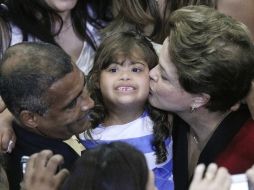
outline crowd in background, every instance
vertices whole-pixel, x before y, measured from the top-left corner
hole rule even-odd
[[[175,190],[229,189],[231,184],[230,174],[246,173],[250,183],[254,183],[254,153],[252,146],[254,139],[254,92],[253,88],[254,34],[254,2],[250,0],[184,0],[180,1],[160,0],[64,0],[0,0],[0,81],[1,103],[0,126],[1,170],[0,189],[43,189],[47,190],[66,189],[100,189]],[[30,156],[24,173],[20,162],[23,155]]]

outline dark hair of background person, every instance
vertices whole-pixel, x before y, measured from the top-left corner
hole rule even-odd
[[[215,8],[218,0],[164,0],[165,3],[163,12],[161,16],[162,16],[162,18],[157,16],[155,16],[159,14],[155,12],[161,11],[150,6],[152,0],[145,0],[147,1],[150,8],[151,15],[155,18],[154,23],[155,21],[155,25],[153,31],[151,35],[151,39],[153,39],[158,42],[163,42],[167,36],[167,35],[170,30],[170,25],[167,24],[167,20],[168,21],[171,14],[174,11],[185,6],[192,5],[204,5]],[[157,5],[159,0],[157,0]]]
[[[131,57],[135,53],[139,53],[141,57],[145,60],[151,70],[158,62],[158,57],[151,43],[141,34],[134,32],[120,32],[110,36],[106,37],[99,47],[95,57],[94,65],[91,71],[88,76],[88,87],[92,98],[95,102],[95,106],[91,112],[91,120],[92,128],[96,127],[100,124],[104,122],[105,117],[107,114],[107,109],[103,102],[103,98],[101,92],[99,88],[99,84],[101,71],[107,68],[114,60],[119,54],[124,55],[127,57]],[[154,123],[153,129],[154,131],[154,139],[153,146],[154,146],[157,158],[157,162],[160,163],[164,162],[167,158],[167,152],[165,144],[165,140],[167,139],[170,134],[170,124],[169,124],[166,112],[163,112],[149,106],[148,102],[146,106],[150,116]]]
[[[167,23],[171,13],[176,10],[182,7],[189,5],[205,5],[216,8],[217,0],[180,0],[182,1],[177,0],[171,1],[173,0],[168,0],[160,1],[165,4],[162,7],[159,3],[159,1],[153,0],[118,0],[113,2],[113,11],[115,8],[117,14],[111,23],[103,30],[105,34],[120,30],[124,31],[129,30],[138,30],[144,33],[144,27],[151,24],[154,25],[151,34],[148,35],[149,38],[155,42],[162,43],[167,36],[168,32],[170,31],[170,27]]]
[[[84,151],[81,157],[77,160],[72,169],[69,176],[61,189],[64,190],[68,190],[72,189],[79,190],[145,190],[148,180],[148,169],[144,155],[133,147],[132,146],[122,142],[112,142],[114,143],[104,144],[98,145],[96,148]]]
[[[6,7],[5,9],[1,9],[0,15],[5,17],[6,21],[10,22],[17,26],[21,29],[23,37],[23,41],[27,41],[29,34],[37,38],[42,41],[58,45],[57,44],[54,39],[55,36],[59,34],[61,30],[63,25],[63,21],[61,17],[49,6],[47,4],[45,0],[0,0]],[[88,31],[86,23],[88,22],[94,26],[95,28],[100,29],[104,27],[102,20],[109,21],[111,18],[110,14],[105,13],[110,10],[109,9],[112,0],[106,0],[102,1],[98,0],[78,0],[76,5],[71,12],[71,18],[73,23],[73,27],[76,34],[82,39],[87,42],[95,49],[97,48],[95,40],[89,30]],[[60,22],[59,30],[52,34],[52,22]],[[98,13],[98,14],[89,13],[92,9]]]
[[[69,56],[61,49],[53,44],[43,43],[24,42],[8,48],[1,61],[0,74],[0,83],[1,95],[8,109],[17,117],[22,110],[28,110],[41,115],[47,111],[50,102],[47,98],[47,89],[56,81],[60,79],[73,70],[73,65]]]

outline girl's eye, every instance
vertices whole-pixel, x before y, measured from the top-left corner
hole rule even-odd
[[[113,64],[110,64],[108,68],[106,70],[109,72],[113,73],[117,72],[118,68],[118,65],[111,63]]]
[[[109,68],[109,72],[112,72],[113,73],[117,71],[117,69],[115,68]]]
[[[142,70],[143,69],[137,68],[132,68],[132,72],[141,72]]]
[[[112,73],[117,72],[117,67],[110,67],[106,69],[108,73],[109,72]]]

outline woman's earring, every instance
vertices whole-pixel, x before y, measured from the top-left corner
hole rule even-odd
[[[191,106],[190,111],[191,113],[195,111],[196,109],[196,107],[195,106]]]

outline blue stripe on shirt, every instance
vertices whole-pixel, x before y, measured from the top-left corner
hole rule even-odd
[[[163,166],[154,168],[153,170],[155,177],[155,183],[158,190],[172,190],[174,189],[174,185],[172,173],[173,167],[173,162],[171,159],[169,162],[164,165]]]

